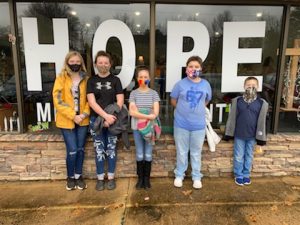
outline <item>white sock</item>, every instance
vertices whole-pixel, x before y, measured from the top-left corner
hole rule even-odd
[[[108,180],[110,180],[114,179],[114,173],[108,173]]]
[[[97,174],[97,179],[100,180],[104,180],[104,174]]]
[[[75,174],[75,179],[80,179],[78,178],[82,175],[80,174]]]

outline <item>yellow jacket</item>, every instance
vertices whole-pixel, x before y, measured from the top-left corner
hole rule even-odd
[[[53,102],[56,109],[56,126],[60,128],[71,129],[75,128],[75,123],[73,120],[76,114],[74,109],[75,105],[74,104],[74,100],[71,89],[72,85],[72,80],[70,76],[69,76],[66,71],[57,76],[54,84],[53,93]],[[90,110],[86,95],[87,83],[88,78],[84,73],[80,73],[81,79],[79,85],[79,97],[80,95],[79,108],[80,114],[85,114],[86,118],[80,123],[80,126],[84,126],[89,125],[89,120]]]

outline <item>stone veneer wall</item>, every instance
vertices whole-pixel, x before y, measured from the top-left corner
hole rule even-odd
[[[61,136],[56,134],[51,135],[39,134],[2,134],[0,137],[0,180],[46,180],[65,179],[66,175],[65,156],[65,146]],[[253,167],[252,176],[273,176],[300,175],[300,135],[294,134],[279,134],[268,136],[268,144],[263,147],[263,153],[259,154],[255,153]],[[213,177],[232,176],[232,157],[233,147],[232,142],[221,142],[217,147],[216,152],[209,152],[206,142],[202,154],[202,170],[204,176]],[[173,137],[170,135],[163,135],[155,147],[153,154],[153,163],[152,176],[161,177],[173,176],[173,170],[175,165],[176,153]],[[130,151],[124,150],[122,144],[118,143],[118,148],[117,177],[131,177],[136,176],[135,167],[135,153],[132,137],[131,140],[132,146]],[[86,148],[86,152],[84,164],[84,176],[90,178],[95,178],[95,166],[93,145],[89,138]]]

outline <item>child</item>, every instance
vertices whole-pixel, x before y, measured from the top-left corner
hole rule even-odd
[[[231,108],[227,122],[226,127],[225,135],[224,139],[227,140],[231,137],[234,137],[234,168],[235,184],[242,186],[251,184],[250,173],[252,165],[253,155],[253,148],[255,144],[262,145],[266,145],[266,118],[268,110],[268,103],[257,95],[258,81],[255,77],[247,77],[244,82],[244,87],[245,91],[243,95],[232,99]]]
[[[202,176],[201,172],[201,158],[202,148],[205,136],[206,121],[205,118],[205,107],[211,99],[211,88],[209,83],[205,79],[201,78],[202,70],[202,59],[198,56],[192,56],[187,60],[186,67],[186,71],[187,77],[177,82],[172,91],[171,95],[171,104],[175,107],[174,120],[174,136],[177,154],[176,159],[176,167],[174,171],[176,177],[174,181],[174,187],[182,187],[184,178],[188,165],[188,153],[190,150],[190,156],[192,171],[193,188],[200,189],[202,186],[201,180]]]
[[[119,78],[110,73],[111,63],[112,62],[110,54],[104,51],[99,51],[95,58],[95,65],[99,73],[89,79],[87,85],[87,96],[88,102],[91,108],[90,131],[93,138],[95,151],[96,152],[95,156],[97,175],[96,191],[103,191],[105,187],[104,179],[105,175],[105,161],[108,164],[107,169],[108,181],[106,187],[108,190],[112,190],[116,188],[115,177],[115,171],[117,159],[116,147],[117,137],[108,130],[108,127],[114,124],[117,118],[114,115],[106,113],[104,110],[108,105],[116,103],[119,107],[121,109],[124,103],[124,97],[121,82]],[[101,116],[105,121],[100,134],[98,134],[93,130],[95,121],[98,116]]]
[[[87,188],[85,181],[83,180],[82,173],[85,149],[86,138],[88,129],[90,109],[86,97],[87,82],[88,78],[86,72],[86,68],[82,57],[79,52],[71,51],[66,55],[64,65],[61,73],[56,78],[53,90],[53,102],[56,109],[56,126],[61,130],[66,147],[66,154],[67,180],[66,189],[69,190],[79,189],[81,190]]]
[[[150,82],[149,68],[145,67],[139,67],[136,72],[139,85],[139,88],[135,90],[130,93],[129,104],[129,111],[132,118],[131,125],[133,130],[133,134],[136,148],[136,155],[137,169],[138,181],[136,185],[136,189],[145,188],[151,188],[150,180],[150,176],[152,159],[152,153],[153,147],[151,142],[146,140],[138,129],[138,120],[154,120],[158,117],[159,111],[159,103],[160,99],[157,92],[149,88],[148,85]]]

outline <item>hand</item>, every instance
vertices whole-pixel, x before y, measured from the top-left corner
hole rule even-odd
[[[108,122],[106,121],[104,121],[103,126],[104,127],[109,127],[110,126]]]
[[[86,116],[85,114],[81,114],[79,115],[82,120],[83,120],[87,117]]]
[[[149,114],[149,118],[150,120],[154,120],[156,117],[156,115],[152,113],[153,114]]]
[[[110,125],[111,125],[116,121],[116,117],[115,116],[110,114],[106,114],[106,116],[104,118],[106,122]]]
[[[82,121],[82,117],[81,119],[80,115],[75,115],[75,116],[73,120],[75,123],[79,125]]]

